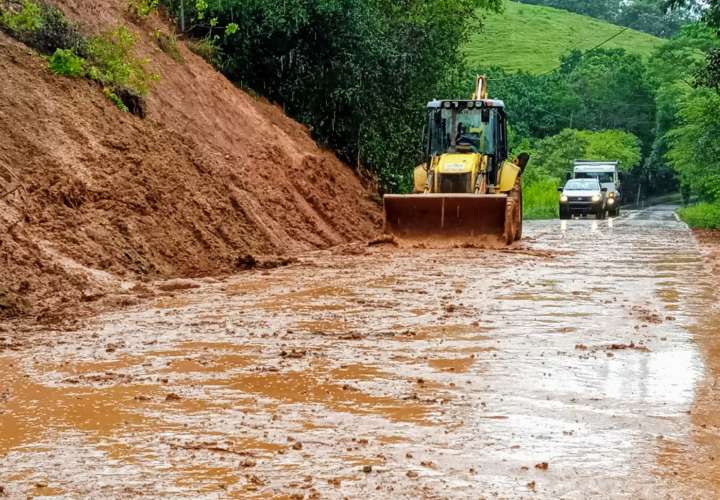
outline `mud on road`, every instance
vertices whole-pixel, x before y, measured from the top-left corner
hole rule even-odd
[[[689,230],[661,208],[613,219],[527,223],[527,240],[521,247],[504,251],[349,246],[305,255],[289,267],[244,273],[227,279],[199,281],[194,289],[170,291],[132,310],[103,315],[78,332],[18,331],[16,325],[0,334],[0,488],[8,497],[54,495],[106,497],[160,496],[213,498],[266,496],[407,498],[510,497],[716,497],[719,491],[720,463],[717,377],[720,346],[715,340],[720,320],[710,276]]]

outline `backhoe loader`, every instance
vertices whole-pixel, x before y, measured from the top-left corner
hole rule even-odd
[[[478,75],[472,100],[434,100],[428,103],[423,163],[414,169],[414,193],[410,195],[388,195],[384,196],[385,232],[404,239],[445,238],[455,241],[487,243],[491,239],[509,245],[522,237],[522,195],[520,179],[530,157],[525,152],[512,161],[508,161],[507,140],[507,120],[503,101],[488,98],[486,77]]]

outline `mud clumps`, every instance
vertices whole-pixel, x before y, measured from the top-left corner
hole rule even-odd
[[[160,283],[157,286],[158,289],[166,292],[181,291],[200,288],[199,284],[193,281],[189,280],[176,279]],[[142,288],[138,288],[137,291],[143,294],[144,290]]]
[[[399,242],[395,236],[388,234],[382,234],[368,241],[367,245],[371,247],[373,246],[388,245],[395,246],[395,247],[399,246]]]
[[[10,317],[17,316],[27,313],[30,309],[30,304],[26,299],[4,287],[0,287],[0,316]]]
[[[275,256],[263,257],[258,257],[247,254],[239,257],[235,259],[234,266],[235,270],[242,270],[247,271],[256,269],[267,270],[288,266],[299,262],[298,258],[290,257]]]

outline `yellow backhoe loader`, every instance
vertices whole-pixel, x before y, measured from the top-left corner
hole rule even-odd
[[[427,107],[427,123],[425,140],[424,163],[414,169],[414,195],[385,195],[384,200],[386,232],[405,239],[418,239],[438,237],[471,242],[485,243],[489,240],[497,240],[508,245],[522,237],[522,205],[521,176],[529,159],[528,154],[521,154],[513,161],[508,161],[507,142],[507,121],[503,101],[488,99],[486,78],[478,75],[474,94],[471,100],[432,100]]]

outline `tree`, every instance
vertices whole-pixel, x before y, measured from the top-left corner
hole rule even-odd
[[[706,65],[695,73],[696,85],[710,87],[720,94],[720,49],[711,49],[707,55]],[[700,3],[702,9],[704,22],[709,26],[716,30],[716,34],[720,35],[720,0],[705,0]],[[671,10],[676,10],[685,7],[689,4],[695,4],[694,0],[664,0],[664,5]]]
[[[584,158],[588,144],[587,140],[579,136],[577,130],[565,129],[557,135],[536,141],[533,145],[531,153],[532,162],[527,175],[526,181],[530,183],[544,177],[552,177],[563,180],[572,169],[574,160]]]
[[[640,163],[641,155],[639,140],[635,135],[621,130],[607,130],[598,132],[582,131],[577,132],[578,137],[587,143],[584,153],[586,159],[595,160],[618,160],[620,163],[620,168],[622,172],[629,172]]]
[[[289,114],[309,126],[317,140],[333,149],[346,161],[365,163],[379,174],[382,183],[387,189],[396,190],[409,187],[410,172],[417,159],[424,122],[424,108],[427,101],[457,87],[466,74],[465,61],[460,49],[471,31],[479,28],[478,11],[501,9],[502,0],[285,0],[203,0],[203,17],[190,32],[203,38],[214,32],[211,18],[216,26],[234,25],[233,33],[216,39],[222,54],[222,68],[228,77],[282,105]],[[197,16],[197,3],[186,15],[194,20]]]
[[[666,155],[673,167],[679,172],[682,184],[688,187],[691,191],[707,200],[714,201],[720,200],[720,140],[720,98],[718,94],[705,89],[693,89],[687,91],[681,100],[677,116],[679,124],[667,134],[669,149]]]
[[[639,56],[628,54],[623,49],[598,49],[584,53],[575,50],[564,58],[558,72],[566,81],[579,102],[572,118],[572,128],[590,130],[621,129],[632,133],[640,138],[643,154],[647,154],[653,141],[653,126],[655,119],[654,82],[648,79],[646,67]]]
[[[556,135],[535,141],[532,146],[532,168],[529,169],[527,181],[531,183],[544,177],[551,177],[562,179],[571,172],[574,160],[584,159],[589,160],[620,160],[621,171],[627,173],[640,163],[641,156],[640,145],[637,137],[630,133],[619,130],[607,130],[594,132],[585,130],[581,131],[570,129],[565,129]]]

